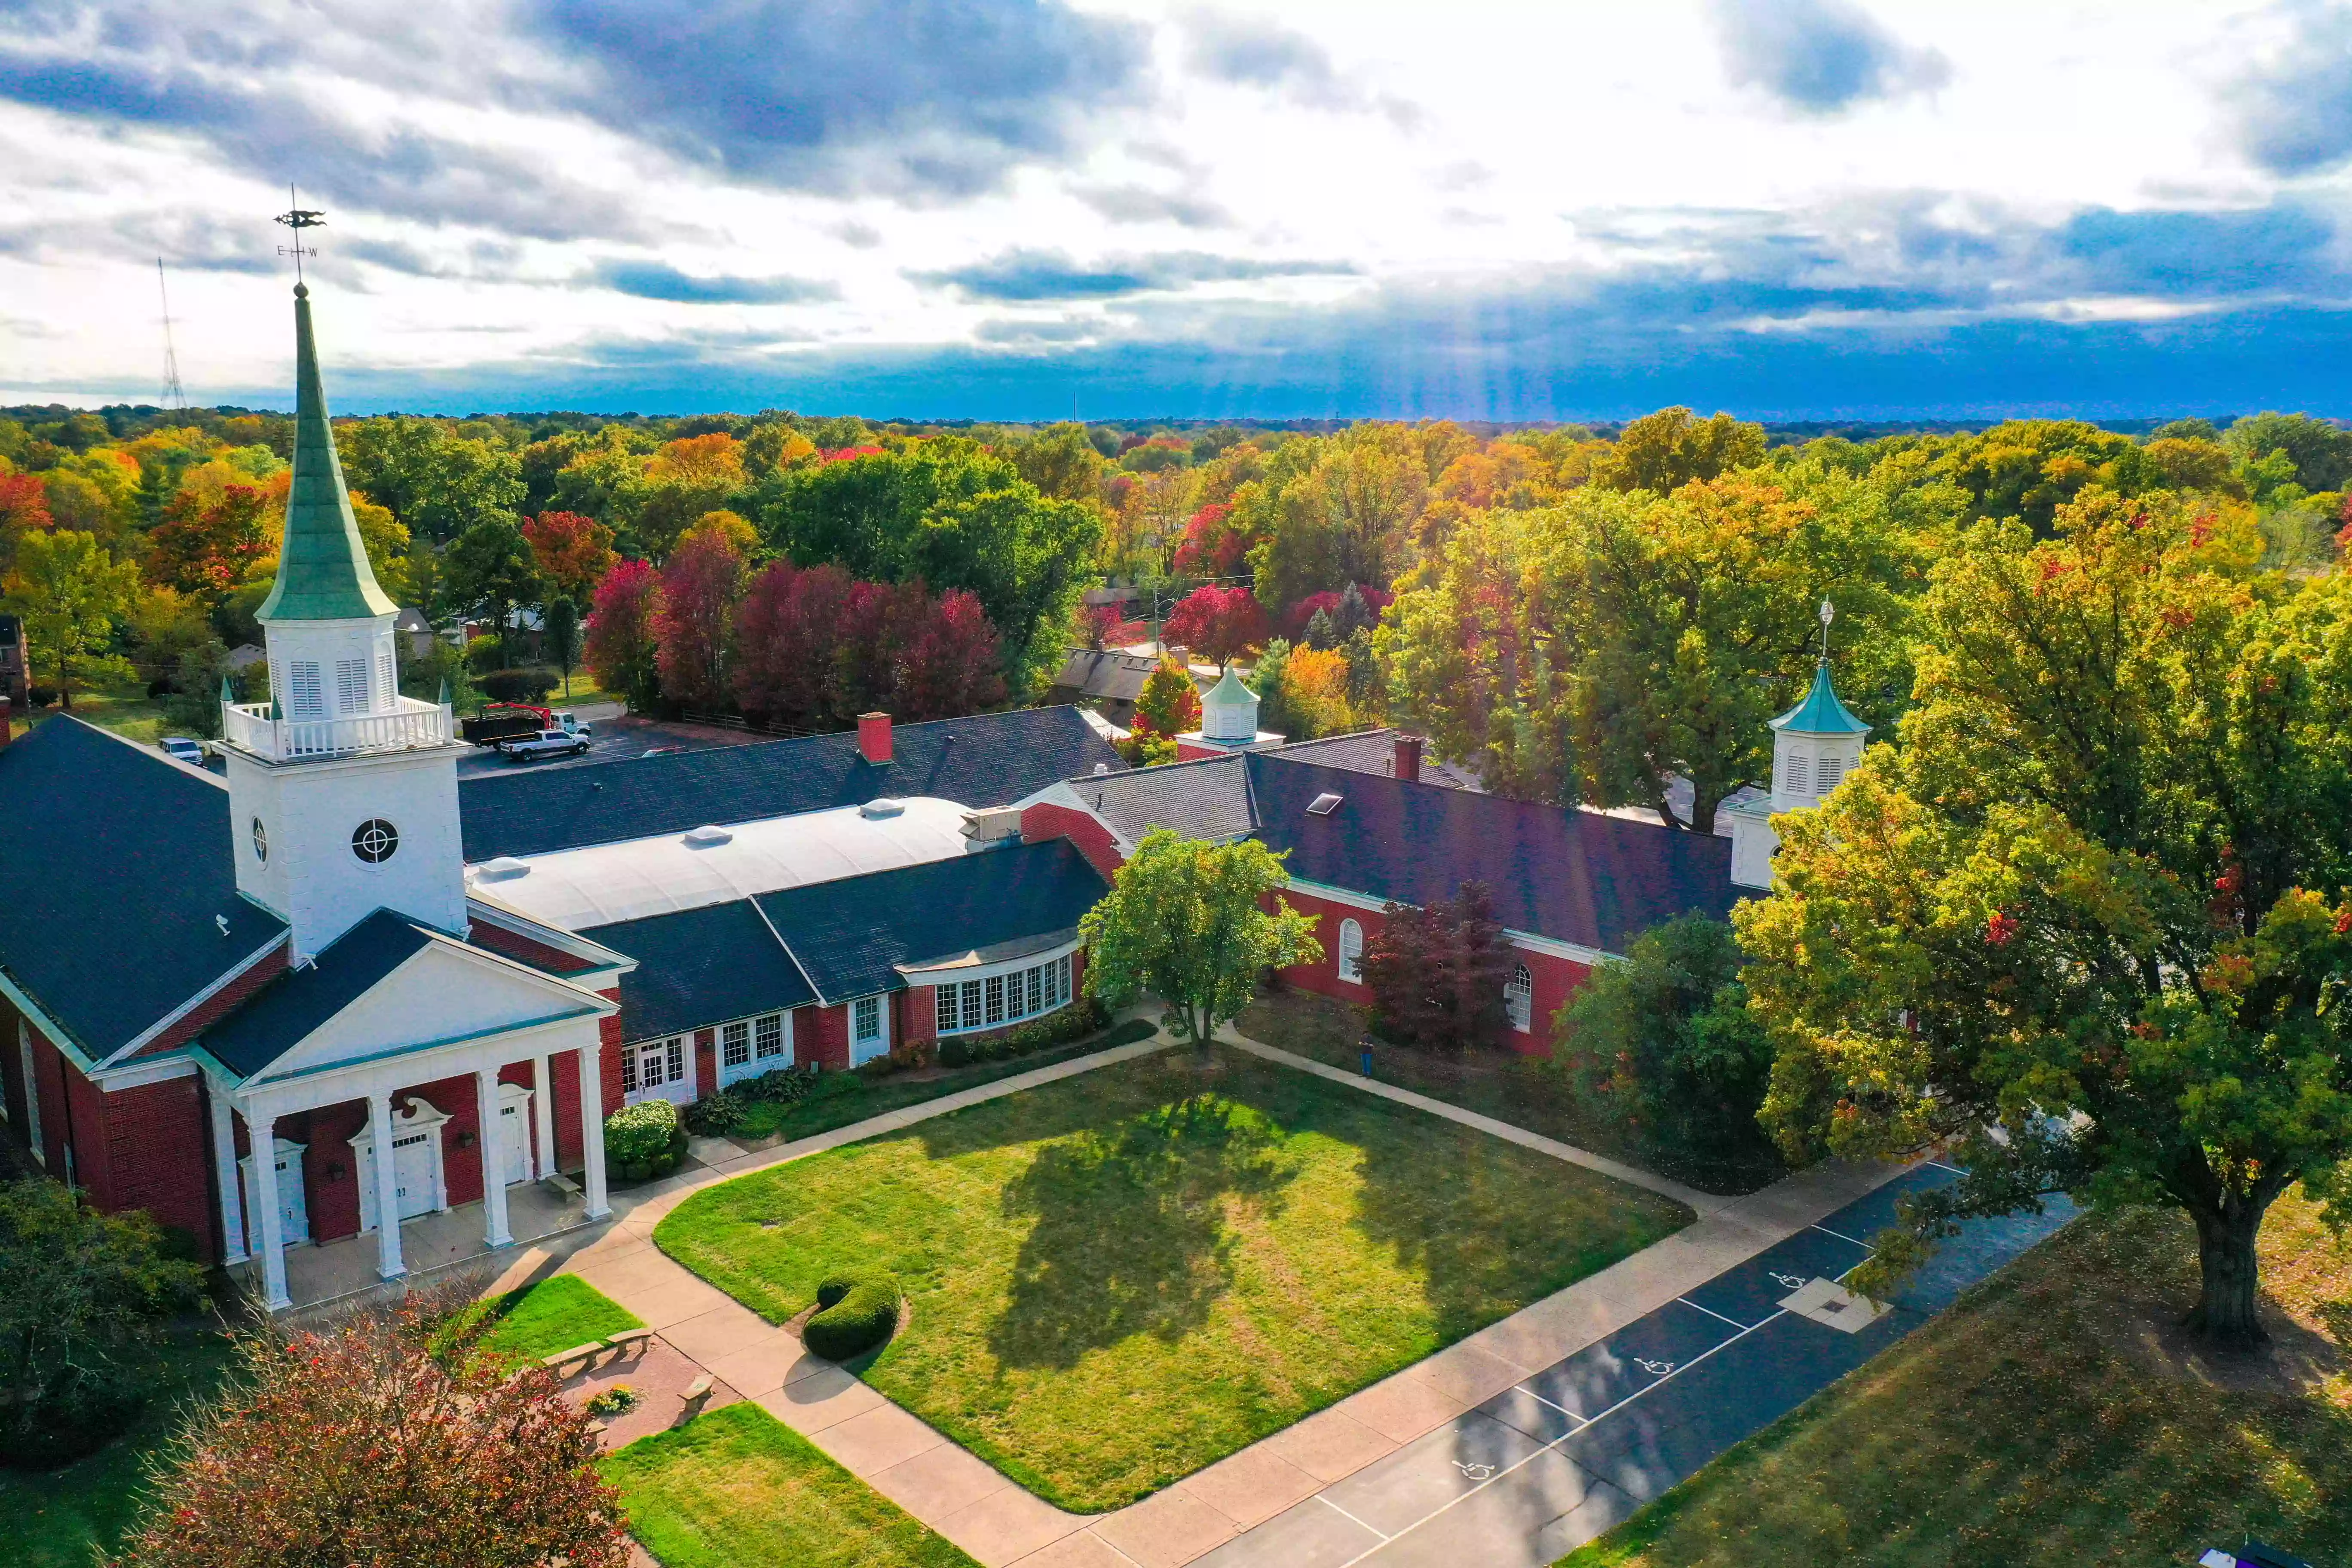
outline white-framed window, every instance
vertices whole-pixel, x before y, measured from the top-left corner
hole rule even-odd
[[[1825,795],[1836,788],[1843,775],[1843,758],[1833,755],[1824,755],[1820,758],[1816,784],[1817,792]]]
[[[1511,1028],[1523,1033],[1529,1032],[1532,1026],[1533,977],[1529,969],[1525,963],[1517,963],[1503,992]]]
[[[1064,954],[1031,966],[974,980],[941,982],[936,988],[935,1017],[938,1033],[942,1036],[1004,1026],[1055,1011],[1072,1001],[1073,955]]]
[[[1791,752],[1787,758],[1787,792],[1793,795],[1811,794],[1811,759],[1802,752]]]
[[[295,720],[316,720],[327,717],[320,664],[313,660],[293,660],[288,665],[289,685],[287,717]]]
[[[1339,925],[1338,964],[1338,975],[1342,981],[1362,984],[1361,960],[1363,944],[1363,931],[1360,923],[1352,919],[1343,919]]]
[[[751,1026],[749,1021],[737,1021],[722,1026],[720,1033],[722,1068],[739,1068],[751,1062]]]
[[[785,1054],[783,1033],[783,1017],[780,1012],[762,1016],[754,1021],[755,1058],[764,1061],[782,1057]]]
[[[870,1042],[881,1037],[881,999],[877,995],[856,999],[853,1010],[853,1038],[859,1043]]]
[[[623,1087],[625,1093],[637,1093],[658,1089],[668,1084],[685,1082],[687,1068],[686,1039],[681,1036],[628,1046],[623,1052]]]
[[[725,1022],[716,1026],[719,1085],[722,1087],[768,1071],[784,1064],[790,1053],[784,1013],[777,1012]]]
[[[365,714],[369,710],[369,667],[366,658],[347,658],[335,661],[336,695],[339,714],[345,716]]]

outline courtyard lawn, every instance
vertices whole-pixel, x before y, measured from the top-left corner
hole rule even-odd
[[[488,1349],[535,1360],[629,1330],[645,1327],[641,1320],[576,1276],[556,1275],[499,1298],[489,1309],[496,1321],[483,1342]]]
[[[2178,1326],[2198,1276],[2195,1230],[2182,1215],[2147,1212],[2082,1219],[1984,1284],[1939,1318],[1706,1468],[1609,1536],[1564,1559],[1560,1568],[1685,1568],[1833,1562],[1860,1568],[1935,1568],[1975,1563],[2043,1568],[2186,1563],[2249,1535],[2316,1563],[2352,1561],[2352,1246],[2329,1237],[2312,1205],[2291,1197],[2279,1202],[2265,1225],[2262,1248],[2273,1347],[2256,1360],[2196,1356]]]
[[[1542,1060],[1503,1048],[1444,1055],[1381,1042],[1375,1047],[1374,1077],[1386,1082],[1658,1173],[1712,1194],[1742,1194],[1754,1191],[1786,1174],[1786,1167],[1769,1158],[1713,1161],[1644,1144],[1612,1123],[1584,1112],[1569,1093],[1565,1079]],[[1360,1009],[1316,994],[1287,989],[1265,993],[1234,1023],[1247,1038],[1352,1072],[1358,1070],[1365,1025]]]
[[[895,1270],[907,1290],[912,1321],[864,1371],[866,1381],[1034,1491],[1073,1510],[1103,1510],[1134,1500],[1671,1233],[1692,1217],[1680,1205],[1455,1124],[1222,1047],[1205,1067],[1184,1047],[1110,1066],[704,1190],[681,1204],[655,1232],[663,1250],[778,1323],[804,1309],[826,1273],[857,1265]]]
[[[102,1450],[58,1470],[28,1472],[0,1468],[0,1520],[6,1521],[6,1551],[0,1559],[19,1568],[89,1568],[100,1552],[112,1552],[145,1496],[145,1464],[173,1439],[185,1405],[210,1396],[231,1360],[226,1338],[216,1333],[191,1333],[135,1352],[152,1396],[131,1429]]]
[[[806,1137],[1071,1058],[1151,1037],[1157,1026],[1142,1019],[1129,1019],[1086,1038],[1010,1060],[973,1064],[961,1068],[935,1068],[869,1079],[858,1072],[827,1072],[821,1076],[807,1097],[790,1105],[757,1101],[750,1107],[746,1124],[729,1137],[741,1145],[764,1147]]]
[[[978,1568],[965,1553],[886,1500],[753,1403],[729,1406],[630,1445],[602,1460],[603,1474],[621,1490],[632,1533],[667,1568],[749,1568],[757,1563],[796,1568]]]

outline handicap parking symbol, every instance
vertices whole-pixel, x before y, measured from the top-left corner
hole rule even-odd
[[[1490,1464],[1479,1463],[1469,1463],[1454,1459],[1452,1464],[1468,1479],[1482,1482],[1492,1479],[1495,1473],[1495,1467]]]
[[[1653,1376],[1663,1377],[1673,1373],[1676,1364],[1670,1362],[1650,1360],[1637,1357],[1633,1361],[1642,1370]]]
[[[1792,1291],[1799,1289],[1809,1282],[1806,1277],[1793,1276],[1774,1271],[1772,1277],[1783,1289]]]

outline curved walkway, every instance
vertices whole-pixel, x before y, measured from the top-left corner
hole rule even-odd
[[[651,1242],[655,1226],[691,1192],[730,1178],[1169,1047],[1166,1036],[1042,1068],[614,1197],[611,1228],[569,1250],[528,1252],[508,1269],[500,1289],[546,1272],[573,1272],[631,1310],[722,1386],[714,1404],[737,1396],[756,1401],[882,1493],[990,1568],[1176,1568],[1216,1551],[1222,1563],[1345,1562],[1363,1553],[1304,1542],[1289,1523],[1310,1500],[1375,1547],[1392,1533],[1358,1522],[1339,1500],[1352,1478],[1394,1455],[1402,1462],[1493,1402],[1864,1196],[1900,1173],[1896,1167],[1817,1166],[1741,1199],[1721,1198],[1428,1097],[1339,1071],[1227,1031],[1221,1037],[1261,1058],[1336,1080],[1682,1201],[1700,1216],[1685,1229],[1127,1508],[1105,1515],[1073,1515],[1039,1500],[854,1376],[808,1353],[798,1340],[667,1258]],[[1416,1527],[1434,1545],[1446,1541],[1447,1525],[1433,1517]]]

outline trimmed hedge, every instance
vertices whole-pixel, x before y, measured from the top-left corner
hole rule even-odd
[[[1108,1011],[1097,997],[1087,995],[1047,1016],[991,1035],[977,1037],[950,1036],[938,1042],[938,1060],[942,1067],[958,1068],[974,1063],[1013,1059],[1073,1040],[1101,1028],[1108,1020]]]
[[[901,1300],[900,1286],[894,1274],[877,1270],[858,1270],[830,1276],[820,1284],[816,1297],[819,1310],[805,1322],[803,1341],[812,1352],[835,1362],[846,1361],[884,1342],[896,1329]]]
[[[686,1154],[687,1131],[675,1106],[667,1100],[650,1100],[613,1113],[604,1123],[607,1164],[621,1180],[640,1181],[665,1175],[675,1170]]]

